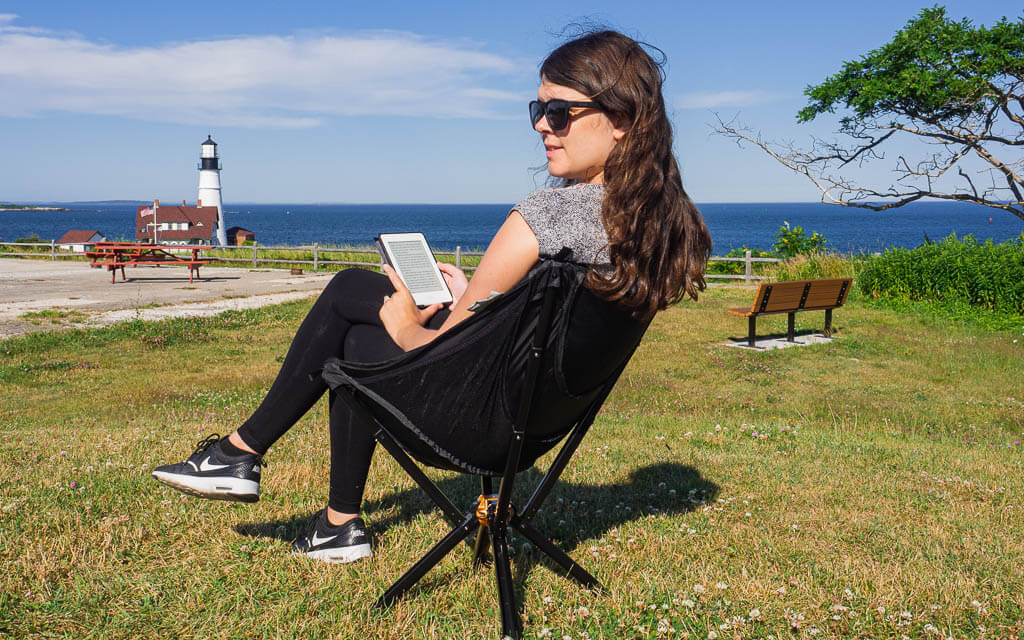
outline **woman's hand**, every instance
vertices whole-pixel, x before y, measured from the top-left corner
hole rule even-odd
[[[454,309],[459,300],[465,292],[468,286],[468,279],[463,270],[451,264],[442,262],[437,262],[438,267],[442,273],[446,284],[453,297],[450,308]]]
[[[424,343],[420,334],[430,331],[423,327],[427,322],[443,305],[435,304],[420,310],[415,303],[411,293],[396,272],[389,265],[383,265],[382,270],[387,275],[395,289],[395,293],[384,297],[379,316],[387,332],[399,347],[407,351]]]

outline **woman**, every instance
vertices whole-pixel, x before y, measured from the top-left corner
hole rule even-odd
[[[535,192],[516,204],[493,239],[471,280],[451,265],[440,265],[455,299],[448,309],[416,307],[407,288],[390,268],[383,275],[355,269],[339,273],[321,295],[298,330],[275,382],[254,414],[230,437],[203,440],[188,461],[155,469],[154,477],[174,487],[202,497],[253,502],[258,499],[261,457],[326,391],[323,381],[308,378],[330,354],[362,362],[380,361],[428,343],[472,314],[468,306],[496,291],[504,292],[521,280],[538,260],[570,247],[576,259],[593,265],[585,284],[594,293],[646,317],[688,295],[695,299],[704,286],[703,274],[710,251],[710,237],[699,213],[683,189],[672,149],[672,134],[661,91],[661,68],[636,41],[611,30],[576,37],[551,53],[541,67],[537,100],[530,103],[530,118],[545,147],[548,171],[561,186]],[[375,442],[368,429],[357,423],[344,402],[330,402],[331,464],[329,503],[292,547],[295,552],[331,562],[348,562],[372,555],[359,509]]]

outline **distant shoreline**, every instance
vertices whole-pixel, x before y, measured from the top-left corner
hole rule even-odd
[[[37,211],[60,212],[68,212],[70,209],[63,207],[33,206],[28,206],[0,205],[0,212],[14,212]]]

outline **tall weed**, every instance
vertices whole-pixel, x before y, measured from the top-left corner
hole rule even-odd
[[[788,260],[770,264],[765,270],[765,274],[770,280],[777,281],[851,277],[855,277],[855,271],[862,258],[815,252],[804,255],[798,255]]]

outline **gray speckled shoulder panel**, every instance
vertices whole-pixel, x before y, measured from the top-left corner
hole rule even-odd
[[[601,206],[604,195],[603,185],[582,184],[561,188],[548,188],[537,191],[527,196],[514,206],[512,210],[519,211],[537,237],[540,256],[545,257],[556,255],[564,246],[573,250],[573,259],[578,262],[592,264],[608,264],[609,260],[605,246],[609,242],[601,220]]]

